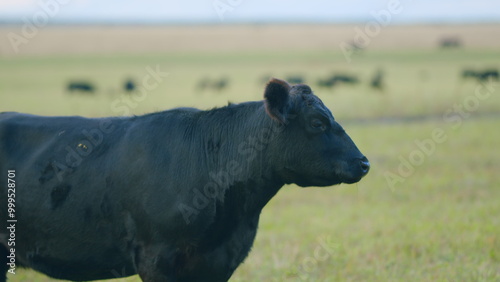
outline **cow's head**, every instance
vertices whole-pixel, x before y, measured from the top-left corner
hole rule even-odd
[[[344,130],[334,119],[333,115],[317,96],[313,94],[310,87],[306,85],[290,85],[285,81],[273,79],[267,84],[264,95],[266,112],[274,121],[282,125],[277,142],[273,142],[276,147],[272,148],[274,160],[279,160],[275,165],[277,173],[281,176],[286,183],[295,183],[301,186],[328,186],[343,183],[355,183],[368,173],[370,165],[367,159],[358,149],[354,143]]]

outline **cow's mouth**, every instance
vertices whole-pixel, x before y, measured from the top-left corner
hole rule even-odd
[[[342,182],[347,184],[351,184],[359,182],[363,177],[367,175],[370,169],[370,164],[366,157],[362,157],[364,158],[359,159],[358,163],[349,168],[348,173],[342,173]]]
[[[342,183],[351,184],[358,182],[365,176],[367,175],[370,169],[370,163],[366,157],[362,156],[363,157],[356,158],[349,162],[345,162],[339,166],[336,174],[338,175],[342,182]]]
[[[362,176],[354,177],[345,177],[342,182],[343,183],[349,184],[353,184],[358,182],[362,179],[364,175],[360,175]]]
[[[315,186],[319,187],[323,187],[337,185],[343,183],[349,183],[345,181],[345,176],[338,175],[337,173],[332,173],[327,176],[321,175],[312,176],[308,176],[304,173],[298,172],[296,170],[285,167],[285,177],[288,181],[285,182],[289,184],[294,183],[301,187]]]
[[[351,184],[359,182],[370,170],[370,163],[366,157],[362,157],[349,165],[345,164],[337,167],[332,171],[328,172],[319,173],[313,176],[308,173],[299,171],[288,167],[284,167],[286,183],[294,183],[302,187],[313,186],[317,186],[321,187],[337,185],[342,183]]]

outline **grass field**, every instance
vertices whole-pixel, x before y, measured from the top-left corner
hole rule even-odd
[[[262,76],[269,75],[280,77],[301,73],[371,162],[372,170],[360,183],[327,188],[299,188],[293,185],[284,187],[263,211],[258,234],[252,252],[232,277],[231,281],[500,281],[500,150],[500,85],[496,83],[483,85],[459,79],[462,68],[500,68],[500,49],[486,48],[492,39],[484,38],[486,43],[476,42],[477,47],[454,50],[440,50],[432,48],[382,48],[386,43],[378,43],[380,48],[369,49],[348,63],[340,51],[307,45],[299,50],[277,46],[268,50],[218,50],[214,42],[208,42],[209,50],[183,50],[121,53],[78,52],[58,55],[53,52],[0,57],[0,111],[16,111],[47,115],[69,115],[102,116],[125,114],[124,106],[130,114],[140,114],[181,106],[192,106],[207,109],[233,102],[261,99],[263,87]],[[143,99],[123,94],[119,87],[125,78],[132,77],[140,83],[155,68],[170,74],[147,91]],[[338,87],[332,90],[315,87],[316,79],[337,71],[359,75],[361,85]],[[98,89],[94,96],[67,94],[65,86],[70,79],[86,79],[94,82]],[[197,81],[205,77],[218,78],[226,75],[230,81],[228,88],[220,93],[196,90]],[[370,89],[368,82],[377,68],[385,70],[385,90],[381,93]],[[53,281],[45,276],[26,270],[21,270],[9,281]],[[433,133],[439,129],[444,140],[433,140]],[[137,276],[115,281],[140,281]],[[417,144],[428,144],[423,149]]]

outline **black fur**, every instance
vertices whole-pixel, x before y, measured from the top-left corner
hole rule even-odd
[[[293,88],[283,81],[274,79],[266,86],[265,101],[243,103],[205,111],[189,108],[182,108],[140,116],[125,118],[42,117],[17,113],[0,113],[0,172],[15,169],[18,188],[16,195],[16,258],[18,263],[56,278],[81,281],[114,278],[138,274],[145,281],[227,281],[249,252],[255,237],[261,210],[286,182],[305,186],[328,186],[336,184],[357,182],[368,172],[367,161],[320,100],[305,86]],[[0,180],[0,221],[6,222],[6,180]],[[0,229],[0,263],[5,260],[6,230]],[[1,271],[7,271],[3,262]]]
[[[7,256],[9,255],[7,248],[7,247],[2,244],[0,246],[0,282],[5,282],[8,269],[10,268],[8,264],[8,260]]]

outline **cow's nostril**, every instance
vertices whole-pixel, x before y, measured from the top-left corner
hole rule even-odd
[[[360,164],[363,174],[367,174],[370,168],[370,163],[366,158],[366,157],[361,160],[360,159]]]

